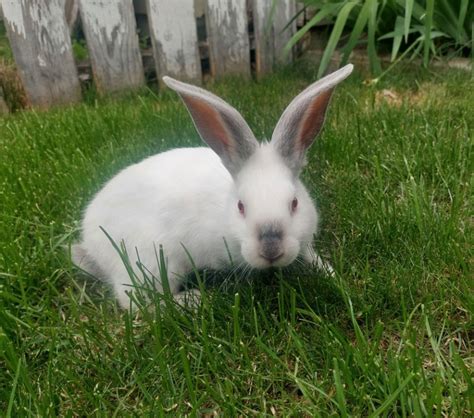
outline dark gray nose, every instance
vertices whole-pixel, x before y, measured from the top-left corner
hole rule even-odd
[[[261,247],[260,256],[271,263],[275,262],[283,256],[281,245],[281,240],[276,241],[272,240],[270,241],[266,241],[262,242]]]
[[[283,256],[282,242],[283,234],[283,230],[278,224],[274,223],[270,223],[261,226],[259,231],[260,251],[260,256],[265,259],[271,263],[275,262]]]

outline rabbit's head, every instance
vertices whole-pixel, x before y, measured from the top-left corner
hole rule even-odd
[[[325,115],[334,87],[352,72],[353,66],[348,65],[311,85],[296,97],[285,110],[276,126],[270,142],[258,143],[246,122],[236,110],[220,98],[198,87],[183,83],[166,76],[162,80],[180,95],[188,109],[202,138],[220,157],[223,164],[234,179],[234,189],[230,197],[222,197],[228,199],[230,228],[229,234],[239,242],[242,256],[247,263],[256,268],[288,265],[297,257],[303,246],[309,244],[315,231],[317,220],[316,210],[306,190],[297,177],[305,162],[305,153],[323,126]]]

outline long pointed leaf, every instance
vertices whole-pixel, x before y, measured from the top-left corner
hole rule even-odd
[[[338,15],[335,23],[332,30],[329,40],[322,57],[318,71],[318,79],[322,76],[326,70],[329,64],[331,58],[339,40],[345,25],[350,12],[358,3],[357,1],[350,1],[343,6]]]
[[[394,37],[392,47],[391,60],[392,62],[396,59],[401,43],[404,33],[405,22],[405,18],[400,16],[397,16],[395,23],[394,32]]]
[[[396,35],[397,34],[393,31],[391,31],[377,38],[378,41],[382,40],[394,38]],[[411,28],[409,31],[410,35],[412,33],[418,32],[420,31],[414,28]]]
[[[425,27],[424,50],[423,63],[426,68],[429,62],[429,57],[430,47],[432,42],[430,34],[432,30],[433,20],[434,4],[434,0],[426,0],[426,10],[425,23],[424,27]]]
[[[412,0],[406,0],[405,5],[405,11],[404,26],[404,30],[405,42],[407,42],[409,33],[410,26],[412,14],[414,1]],[[393,59],[393,54],[392,56],[392,61]]]
[[[284,48],[284,53],[287,54],[298,41],[313,27],[321,21],[328,16],[332,14],[336,15],[339,8],[341,7],[340,4],[328,3],[330,4],[325,4],[317,14],[292,36]]]
[[[381,67],[375,44],[375,38],[377,22],[377,12],[379,4],[377,0],[370,0],[370,11],[368,23],[368,52],[371,70],[374,75],[377,75],[381,73]]]
[[[467,36],[464,29],[464,23],[466,18],[469,1],[470,0],[461,0],[461,2],[458,19],[457,24],[457,28],[459,32],[459,38],[457,39],[458,43],[462,43],[462,38]]]
[[[451,0],[437,0],[437,4],[433,16],[433,25],[437,28],[442,28],[445,32],[449,33],[454,40],[458,43],[462,43],[462,39],[466,39],[466,33],[463,26],[464,19],[463,16],[463,3],[466,3],[466,14],[467,12],[467,3],[462,0],[459,5],[459,13],[457,13]]]
[[[356,21],[347,44],[343,50],[343,56],[341,65],[345,65],[347,63],[350,54],[355,46],[361,35],[367,23],[369,15],[370,5],[370,0],[366,0],[359,13]]]
[[[410,12],[411,17],[416,19],[420,22],[422,20],[425,12],[425,9],[419,4],[415,1],[412,1],[412,5],[411,14]],[[396,0],[396,3],[404,9],[405,9],[406,4],[406,0]]]

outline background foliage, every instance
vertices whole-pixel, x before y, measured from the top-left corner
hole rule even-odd
[[[300,38],[314,26],[324,22],[330,24],[330,35],[319,66],[318,77],[323,75],[337,46],[342,46],[342,64],[347,63],[350,53],[358,46],[366,46],[371,68],[373,75],[379,75],[382,71],[378,54],[387,49],[391,49],[391,62],[406,56],[410,58],[421,57],[426,68],[431,57],[459,55],[468,55],[472,48],[473,34],[474,2],[467,0],[358,0],[347,1],[329,0],[304,0],[305,4],[316,8],[316,13],[309,22],[294,35],[286,47],[286,50],[290,49]]]

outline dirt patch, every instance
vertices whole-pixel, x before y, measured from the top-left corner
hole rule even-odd
[[[447,94],[446,86],[443,84],[436,84],[427,82],[420,85],[419,89],[417,91],[405,90],[401,91],[392,89],[386,89],[380,90],[375,93],[375,106],[379,107],[383,105],[387,105],[393,107],[400,107],[404,104],[411,106],[424,106],[430,103],[435,104],[440,102]]]

